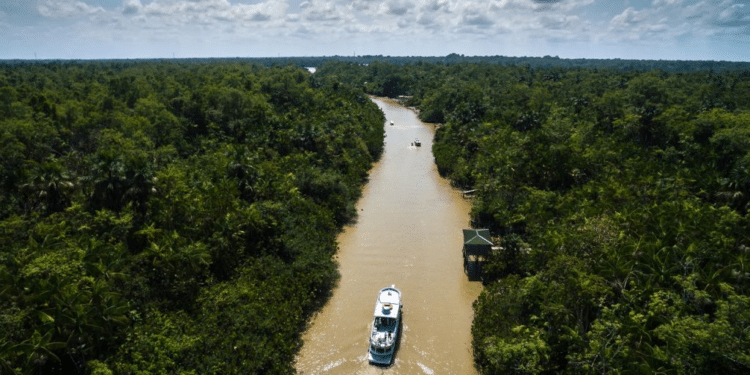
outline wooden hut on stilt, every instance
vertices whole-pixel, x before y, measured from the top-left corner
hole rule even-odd
[[[477,280],[481,279],[482,271],[482,266],[484,259],[493,249],[493,244],[490,239],[490,233],[488,229],[463,229],[464,243],[463,247],[464,269],[470,280]]]

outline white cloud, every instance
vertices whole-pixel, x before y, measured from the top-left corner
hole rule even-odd
[[[716,15],[715,21],[724,26],[733,27],[750,26],[750,1],[745,1],[747,2],[733,4],[725,6],[723,11],[722,11]]]
[[[470,26],[487,27],[495,24],[488,14],[486,8],[478,5],[474,5],[464,8],[461,20],[462,25]]]
[[[407,1],[388,1],[383,4],[384,13],[389,14],[387,15],[403,16],[413,8],[413,4]]]
[[[728,28],[750,26],[750,16],[743,5],[749,1],[723,0],[719,2],[679,0],[653,0],[650,6],[637,11],[632,7],[628,7],[621,13],[613,17],[610,21],[610,33],[613,37],[631,40],[644,40],[673,41],[677,38],[687,35],[704,36],[716,35]]]
[[[444,32],[455,25],[460,18],[460,12],[456,12],[456,6],[447,0],[423,0],[419,2],[415,2],[413,10],[413,27],[422,32],[428,32],[432,33],[439,32]]]
[[[635,27],[642,23],[646,20],[646,11],[638,11],[631,7],[627,7],[623,12],[612,18],[610,25],[615,29],[627,30],[631,30]]]
[[[531,11],[536,9],[538,5],[534,2],[530,0],[494,0],[489,2],[492,9],[500,11]]]
[[[436,24],[436,19],[437,19],[434,15],[427,13],[421,13],[417,18],[416,22],[420,25],[428,27]]]
[[[654,7],[665,6],[681,5],[682,4],[682,0],[653,0],[652,4]]]
[[[449,1],[445,0],[424,0],[422,5],[420,9],[426,12],[440,12],[438,11],[446,12],[450,12],[450,5]]]
[[[123,13],[128,14],[138,14],[148,17],[155,17],[168,18],[170,23],[187,24],[198,21],[203,23],[210,24],[212,19],[224,22],[245,21],[258,21],[281,20],[286,16],[288,6],[287,2],[271,0],[254,4],[233,3],[228,0],[155,0],[145,5],[141,4],[140,0],[125,0]]]
[[[377,4],[374,6],[370,5],[372,1],[368,0],[352,0],[351,5],[352,9],[359,12],[366,12],[377,8]]]
[[[65,18],[83,16],[104,13],[105,11],[101,6],[92,6],[83,1],[73,0],[42,0],[37,3],[36,9],[38,13],[46,17],[55,18]]]
[[[588,5],[594,2],[594,0],[492,0],[488,3],[494,8],[499,10],[516,11],[557,11],[568,12],[580,7]]]
[[[138,13],[142,10],[143,6],[140,1],[141,0],[125,0],[123,3],[123,13],[126,14],[136,14]]]
[[[304,19],[315,22],[320,21],[326,22],[339,21],[347,18],[346,14],[343,8],[336,5],[335,2],[323,1],[315,1],[312,0],[304,2],[306,3],[303,9],[303,15]]]
[[[555,4],[554,10],[559,10],[567,12],[573,11],[592,4],[596,1],[594,0],[571,0],[567,1],[563,1]]]
[[[0,25],[3,35],[16,35],[23,30],[35,30],[32,35],[40,35],[37,44],[54,45],[45,35],[72,45],[91,39],[112,50],[138,51],[141,45],[150,45],[152,50],[179,48],[198,50],[203,55],[242,43],[257,45],[265,42],[272,50],[302,48],[323,52],[330,45],[357,45],[357,51],[367,53],[370,48],[379,48],[387,55],[389,48],[400,44],[413,51],[415,40],[434,40],[435,45],[450,52],[471,46],[489,45],[488,52],[502,53],[494,47],[502,44],[506,51],[538,51],[540,55],[574,54],[572,45],[600,53],[597,47],[603,43],[613,46],[622,43],[632,50],[631,46],[676,45],[685,40],[698,40],[707,45],[722,38],[733,43],[750,43],[750,0],[391,0],[0,0]],[[129,43],[118,50],[119,43]],[[563,53],[553,49],[564,47]],[[749,57],[748,52],[737,52]]]

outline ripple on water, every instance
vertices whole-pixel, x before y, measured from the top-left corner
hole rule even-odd
[[[425,365],[421,363],[417,362],[418,366],[425,372],[423,373],[430,374],[434,374],[434,371]]]
[[[345,362],[346,360],[344,359],[340,359],[340,360],[332,362],[324,366],[322,370],[324,372],[326,372],[334,368],[339,366]]]

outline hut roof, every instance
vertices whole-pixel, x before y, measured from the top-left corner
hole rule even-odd
[[[493,246],[492,242],[490,240],[490,233],[488,229],[463,229],[464,243],[466,245],[478,245]]]

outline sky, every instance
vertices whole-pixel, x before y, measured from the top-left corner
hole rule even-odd
[[[336,0],[0,0],[0,59],[83,59],[224,57],[277,57],[377,55],[392,56],[443,56],[454,53],[470,56],[556,56],[563,58],[750,61],[750,0]]]

